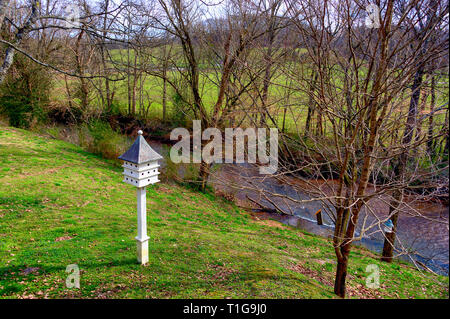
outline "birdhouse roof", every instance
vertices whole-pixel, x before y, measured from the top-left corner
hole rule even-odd
[[[162,156],[152,149],[143,136],[140,130],[137,138],[130,148],[123,154],[118,158],[124,161],[131,162],[135,164],[140,164],[145,163],[151,161],[159,160],[163,158]]]

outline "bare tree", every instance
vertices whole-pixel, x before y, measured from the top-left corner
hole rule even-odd
[[[279,171],[274,178],[298,191],[310,193],[311,199],[306,200],[269,190],[256,183],[249,181],[249,185],[236,187],[257,193],[269,205],[280,211],[290,214],[280,203],[300,204],[311,201],[320,201],[324,211],[334,223],[333,245],[337,259],[337,266],[334,290],[337,295],[345,297],[347,270],[352,243],[369,234],[377,233],[387,237],[382,225],[394,216],[398,210],[412,209],[404,197],[396,195],[408,192],[419,198],[429,196],[449,180],[441,173],[448,167],[448,163],[440,163],[428,171],[418,170],[420,163],[426,156],[427,139],[440,140],[446,132],[436,132],[430,137],[417,140],[401,138],[396,132],[404,132],[408,137],[408,127],[415,126],[416,111],[405,111],[405,100],[414,104],[411,108],[417,109],[419,81],[423,73],[423,65],[429,61],[448,55],[448,33],[440,32],[445,24],[448,4],[440,2],[438,9],[434,1],[416,1],[406,2],[398,8],[393,0],[379,2],[381,18],[379,28],[369,28],[364,25],[365,5],[352,2],[328,1],[311,1],[286,1],[286,5],[297,31],[307,58],[298,62],[310,72],[300,72],[293,68],[282,68],[284,75],[292,79],[292,90],[304,98],[304,105],[314,104],[318,129],[314,132],[303,132],[296,122],[298,138],[283,135],[283,140],[289,140],[289,147],[282,152],[284,160]],[[415,161],[406,166],[401,176],[391,164],[409,152],[415,152]],[[427,180],[427,186],[423,193],[414,193],[412,185],[419,180]],[[436,18],[427,20],[422,26],[421,33],[417,33],[418,22],[431,14]],[[398,254],[408,254],[408,249],[400,242]],[[289,107],[292,115],[301,112],[296,104]],[[389,212],[379,211],[379,203],[387,203]],[[436,41],[425,44],[432,34],[439,34]],[[301,180],[301,188],[290,179],[292,175]],[[317,81],[311,81],[311,69],[317,73]],[[413,82],[411,93],[404,89]],[[422,216],[420,212],[413,209],[414,216]],[[434,220],[438,223],[449,223],[444,220]]]

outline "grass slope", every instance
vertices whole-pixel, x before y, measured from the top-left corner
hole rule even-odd
[[[329,241],[271,221],[260,221],[222,199],[209,194],[201,194],[177,185],[160,184],[148,188],[148,226],[150,234],[150,262],[147,267],[136,264],[135,237],[136,227],[135,188],[121,182],[121,168],[115,163],[86,152],[72,144],[40,136],[18,129],[0,126],[0,298],[60,298],[64,297],[89,298],[334,298],[332,284],[335,267],[333,250]],[[408,265],[398,263],[386,264],[379,262],[371,252],[357,248],[352,253],[349,271],[348,286],[351,297],[424,298],[448,298],[448,277],[424,276]],[[366,268],[370,264],[379,264],[381,275],[381,288],[372,290],[365,288]],[[77,263],[81,271],[81,289],[65,288],[66,266]]]

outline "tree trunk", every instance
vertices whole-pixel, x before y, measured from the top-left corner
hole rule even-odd
[[[448,154],[449,150],[449,134],[448,130],[449,124],[449,107],[447,107],[445,116],[445,120],[442,128],[443,130],[447,130],[447,133],[445,139],[445,144],[443,152],[444,154]]]
[[[403,147],[405,147],[405,151],[400,156],[398,164],[394,169],[395,175],[401,180],[405,172],[409,155],[409,145],[413,138],[417,115],[419,102],[424,70],[424,66],[422,63],[415,75],[414,82],[412,86],[412,92],[406,125],[402,142]],[[394,248],[394,244],[396,239],[396,233],[398,217],[398,206],[401,204],[394,194],[394,198],[391,202],[390,207],[397,210],[391,218],[393,225],[393,232],[386,236],[384,243],[383,252],[381,260],[389,262],[392,260]]]
[[[286,120],[287,106],[284,106],[283,113],[282,128],[282,133],[284,134],[286,129],[285,124],[286,126]]]
[[[202,192],[205,192],[208,180],[210,173],[210,167],[211,165],[203,161],[200,163],[199,176],[200,188]]]
[[[432,75],[431,82],[431,96],[430,113],[428,130],[427,151],[430,157],[433,158],[434,156],[434,144],[433,140],[434,122],[433,114],[435,106],[435,95],[436,97],[435,88],[435,82],[436,80],[434,75]]]
[[[163,57],[164,58],[163,65],[163,83],[162,102],[163,112],[162,117],[163,121],[166,121],[167,115],[167,79],[168,73],[167,75],[169,64],[169,59],[171,54],[172,48],[171,46],[168,51],[167,48],[167,44],[168,46],[167,42],[164,46]]]
[[[107,41],[106,39],[107,35],[107,16],[106,12],[108,12],[109,8],[109,0],[105,0],[105,13],[103,19],[103,30],[104,30],[102,34],[103,38],[100,44],[100,48],[101,62],[103,71],[107,76],[108,74],[107,69],[108,68],[107,64],[107,60],[106,53],[107,49],[105,45]],[[107,77],[106,75],[105,80],[106,105],[104,105],[104,107],[107,113],[110,113],[112,104],[112,101],[110,85],[110,81],[108,76]]]
[[[343,258],[342,260],[338,260],[336,274],[335,279],[334,290],[335,294],[341,297],[341,298],[345,298],[346,294],[346,280],[348,264],[348,258]]]
[[[312,107],[310,106],[308,106],[308,111],[306,120],[305,129],[304,135],[306,136],[309,132],[311,124],[311,119],[313,115],[314,111]]]
[[[64,78],[65,82],[65,86],[68,100],[69,108],[72,110],[73,109],[72,98],[69,85],[68,84],[67,77],[65,74]]]
[[[164,74],[163,83],[163,88],[162,105],[163,109],[162,120],[165,121],[166,121],[167,103],[166,98],[167,100],[167,81]]]
[[[323,134],[323,130],[322,115],[319,110],[317,114],[317,120],[316,133],[318,136],[322,136]]]
[[[310,81],[309,92],[308,109],[305,127],[305,130],[304,135],[306,136],[309,132],[311,128],[311,121],[314,114],[315,105],[313,104],[315,103],[314,98],[314,92],[318,76],[318,74],[314,72],[314,69],[311,74]]]
[[[266,65],[264,78],[263,82],[262,99],[262,107],[260,115],[260,127],[266,127],[266,113],[268,113],[268,94],[271,77],[272,55],[272,47],[274,36],[273,37],[271,33],[270,37],[267,55],[266,55],[265,59]]]
[[[392,262],[393,258],[395,244],[398,218],[399,217],[398,208],[400,204],[401,193],[399,191],[394,195],[396,203],[393,207],[391,202],[390,215],[392,215],[391,220],[393,224],[392,232],[384,234],[385,238],[381,260],[389,263]]]
[[[385,236],[385,243],[383,247],[383,250],[381,260],[382,261],[389,263],[391,263],[393,259],[394,248],[395,244],[396,237],[394,232],[390,232],[392,233],[387,233],[383,236]],[[386,244],[386,242],[392,243],[390,244]]]
[[[271,6],[270,15],[268,22],[268,26],[267,31],[268,41],[267,52],[264,58],[265,62],[265,69],[263,82],[262,99],[262,108],[260,116],[260,127],[266,127],[267,123],[266,120],[266,116],[269,112],[268,107],[268,102],[269,88],[272,75],[271,76],[271,71],[273,63],[273,47],[276,36],[276,19],[275,17],[279,7],[278,3]]]
[[[79,93],[80,91],[81,108],[83,112],[83,117],[87,114],[89,106],[89,90],[88,83],[86,79],[82,77],[79,78],[80,84],[80,88]],[[83,58],[81,51],[82,50],[81,43],[84,34],[84,30],[81,30],[77,38],[76,43],[75,53],[76,63],[76,67],[78,74],[83,75],[85,68],[85,62]]]
[[[80,78],[80,83],[81,101],[81,105],[83,112],[83,114],[86,114],[88,110],[89,106],[89,91],[88,84],[84,78]]]

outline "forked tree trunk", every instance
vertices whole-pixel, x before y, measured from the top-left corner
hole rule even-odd
[[[347,273],[348,261],[352,243],[358,222],[360,212],[365,203],[361,200],[354,202],[354,205],[348,205],[356,198],[364,198],[372,170],[372,158],[379,133],[380,125],[387,111],[387,103],[383,103],[381,111],[378,109],[379,101],[377,97],[381,91],[385,69],[388,64],[387,61],[389,42],[390,26],[393,13],[393,7],[394,1],[390,0],[387,5],[386,14],[384,24],[380,29],[380,35],[383,35],[380,49],[379,64],[376,71],[370,98],[367,101],[369,120],[368,140],[365,144],[361,172],[354,198],[350,197],[351,194],[348,188],[349,182],[346,177],[346,171],[356,163],[349,164],[350,154],[348,150],[344,161],[339,179],[339,194],[343,195],[343,187],[345,184],[347,189],[346,200],[337,200],[336,212],[335,229],[333,239],[333,243],[338,263],[336,273],[334,291],[339,297],[345,297],[346,293],[345,285]],[[363,117],[359,119],[363,122]]]

